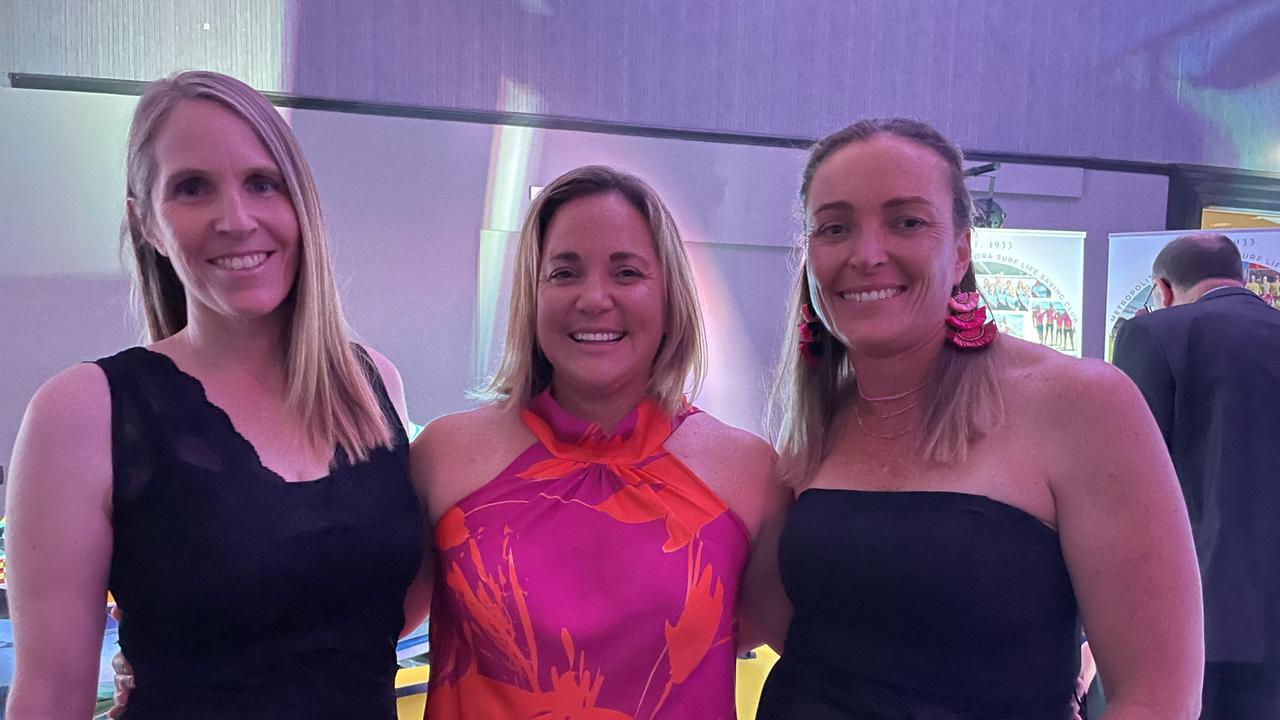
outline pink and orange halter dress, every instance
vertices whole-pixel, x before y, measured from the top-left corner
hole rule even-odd
[[[749,551],[748,533],[740,520],[678,459],[666,451],[664,442],[695,409],[669,416],[652,400],[644,401],[610,433],[568,414],[545,392],[531,400],[521,418],[538,440],[496,477],[446,512],[434,528],[438,561],[430,630],[432,664],[426,714],[427,720],[465,720],[521,718],[593,720],[734,719],[735,621],[738,585]]]

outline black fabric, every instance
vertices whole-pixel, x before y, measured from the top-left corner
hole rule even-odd
[[[1196,302],[1161,310],[1126,321],[1117,334],[1113,362],[1134,380],[1148,402],[1167,443],[1188,507],[1201,572],[1205,606],[1206,657],[1209,662],[1280,662],[1280,484],[1280,313],[1243,287],[1213,291]]]
[[[125,712],[125,720],[232,718],[394,718],[395,647],[403,622],[403,598],[421,562],[423,524],[407,472],[407,441],[378,375],[361,347],[357,351],[397,438],[393,448],[376,449],[367,461],[352,465],[337,451],[330,474],[314,481],[289,483],[261,465],[254,447],[236,431],[227,415],[207,400],[203,386],[163,355],[139,347],[96,361],[109,380],[112,408],[114,545],[109,585],[124,615],[118,637],[138,681]]]
[[[1280,663],[1221,663],[1211,662],[1206,664],[1205,679],[1200,720],[1275,720],[1280,717]]]
[[[795,610],[782,657],[766,681],[758,716],[762,720],[789,718],[882,720],[1060,720],[1069,717],[1079,661],[1078,609],[1056,533],[1030,514],[982,496],[944,492],[881,492],[810,489],[801,494],[791,511],[779,546],[783,583]]]

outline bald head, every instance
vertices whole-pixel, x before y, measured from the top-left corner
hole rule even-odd
[[[1188,233],[1173,240],[1160,251],[1153,264],[1152,274],[1158,285],[1168,288],[1165,306],[1193,302],[1210,289],[1226,285],[1241,285],[1243,281],[1243,263],[1238,248],[1232,240],[1224,235],[1207,233]]]

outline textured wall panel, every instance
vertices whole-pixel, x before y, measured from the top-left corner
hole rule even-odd
[[[0,70],[131,79],[152,79],[183,69],[210,69],[231,74],[263,89],[276,89],[289,77],[284,71],[285,6],[276,0],[0,0]]]
[[[1090,0],[1069,3],[1017,0],[484,0],[425,2],[421,0],[187,0],[183,2],[0,0],[17,22],[0,24],[0,60],[4,70],[134,78],[151,78],[181,67],[206,66],[235,73],[261,87],[339,98],[463,108],[535,110],[560,115],[679,127],[814,136],[866,115],[907,114],[930,120],[967,148],[1280,169],[1280,5],[1272,0]],[[527,91],[514,97],[502,89],[512,84]]]

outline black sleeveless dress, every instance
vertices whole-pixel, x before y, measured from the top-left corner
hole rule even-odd
[[[795,610],[782,656],[765,683],[758,715],[759,720],[1063,720],[1068,717],[1079,663],[1078,609],[1056,532],[1022,510],[982,496],[948,492],[886,492],[810,489],[802,493],[791,511],[780,542],[780,567],[785,588]]]
[[[361,347],[356,350],[397,438],[394,448],[375,450],[368,460],[352,465],[339,449],[329,475],[314,481],[289,483],[263,466],[251,444],[235,431],[226,413],[209,402],[199,381],[181,371],[167,356],[140,347],[96,361],[106,374],[111,390],[114,546],[108,584],[124,615],[118,637],[138,681],[123,716],[127,719],[395,718],[395,647],[403,622],[403,598],[421,563],[423,522],[407,473],[407,441],[376,370]]]

